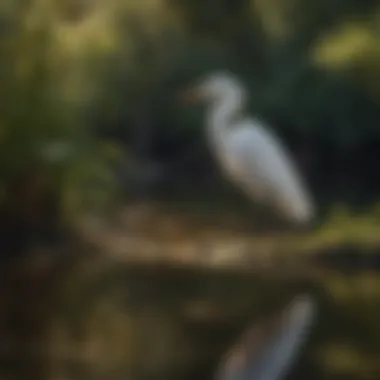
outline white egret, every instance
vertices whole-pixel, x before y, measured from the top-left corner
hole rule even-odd
[[[222,71],[205,78],[197,85],[185,92],[183,99],[187,102],[206,101],[209,107],[206,122],[208,137],[211,148],[225,175],[253,199],[271,206],[280,215],[296,223],[308,223],[314,216],[314,205],[295,165],[290,154],[273,131],[266,124],[259,120],[245,115],[243,110],[247,98],[247,94],[241,82],[232,74]]]
[[[296,358],[303,343],[304,343],[316,317],[316,305],[314,299],[308,295],[299,295],[288,305],[282,313],[273,316],[260,323],[254,323],[243,335],[238,342],[224,357],[218,369],[216,376],[216,380],[277,380],[285,378],[290,367]]]

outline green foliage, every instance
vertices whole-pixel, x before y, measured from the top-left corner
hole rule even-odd
[[[328,70],[338,72],[343,72],[347,78],[369,92],[374,97],[375,101],[379,101],[380,91],[380,85],[378,73],[378,69],[380,60],[380,52],[377,41],[379,16],[375,13],[369,20],[345,22],[340,24],[329,33],[326,33],[318,42],[314,48],[312,56],[316,65]]]
[[[379,129],[375,126],[378,115],[378,97],[369,97],[377,82],[377,65],[374,57],[377,48],[372,44],[362,45],[361,52],[357,51],[349,70],[329,72],[316,64],[311,53],[317,44],[323,44],[334,26],[353,15],[360,19],[365,19],[374,6],[373,2],[360,3],[356,1],[344,2],[308,2],[281,0],[266,2],[238,1],[233,3],[226,1],[207,1],[199,2],[179,0],[167,3],[181,22],[185,33],[176,33],[176,40],[165,52],[167,64],[162,66],[151,56],[147,60],[148,66],[163,67],[163,71],[146,76],[150,70],[139,62],[140,74],[144,72],[149,83],[155,82],[155,87],[145,88],[142,92],[155,94],[152,99],[160,98],[160,111],[157,117],[163,118],[165,131],[194,130],[198,137],[202,123],[200,110],[185,110],[173,101],[174,93],[203,74],[219,68],[227,68],[237,73],[250,89],[252,111],[268,120],[282,119],[287,121],[293,133],[317,137],[343,147],[359,145],[379,135]],[[335,53],[341,48],[342,44],[338,41],[332,49]],[[167,81],[161,81],[156,78],[169,78],[173,87],[168,86]],[[369,23],[373,29],[376,24],[373,16]],[[167,35],[166,42],[170,41],[173,36]],[[321,34],[327,36],[319,43]],[[136,87],[142,88],[140,83]]]
[[[94,191],[83,187],[81,181],[71,173],[85,173],[93,179],[107,177],[107,183],[111,184],[114,180],[111,175],[112,166],[107,164],[108,154],[99,147],[99,142],[89,136],[88,127],[84,122],[79,110],[70,99],[64,96],[57,78],[64,77],[68,73],[61,66],[59,71],[53,53],[59,54],[50,18],[45,15],[43,8],[38,8],[38,3],[32,3],[31,7],[16,11],[12,20],[13,27],[12,32],[1,34],[1,81],[0,98],[3,105],[0,117],[1,132],[0,147],[0,158],[1,162],[0,179],[3,190],[3,207],[13,195],[11,191],[14,181],[18,178],[24,176],[29,169],[33,172],[40,173],[47,177],[47,186],[63,199],[64,208],[61,215],[73,214],[67,210],[85,211],[78,206]],[[24,189],[27,197],[30,190]],[[24,204],[20,198],[16,203]]]
[[[0,77],[1,81],[0,98],[3,105],[0,117],[1,200],[5,201],[10,184],[27,167],[39,168],[48,174],[54,188],[61,194],[66,216],[80,210],[84,199],[91,200],[88,187],[94,177],[104,184],[95,191],[93,203],[102,204],[106,194],[115,194],[111,164],[101,142],[89,134],[94,124],[100,121],[107,129],[119,124],[133,134],[144,128],[142,120],[146,115],[154,120],[154,139],[168,137],[180,140],[189,139],[189,145],[201,139],[200,130],[203,126],[202,109],[186,109],[178,102],[178,93],[203,74],[223,67],[236,72],[251,90],[251,112],[269,121],[284,120],[288,126],[287,133],[319,138],[343,147],[359,145],[380,135],[376,125],[379,115],[378,49],[376,42],[377,13],[367,16],[374,7],[373,2],[360,3],[354,0],[329,2],[277,0],[265,1],[204,1],[172,0],[140,1],[114,0],[93,6],[87,1],[60,1],[44,2],[36,0],[22,6],[8,1],[0,9]],[[347,22],[354,13],[360,21]]]

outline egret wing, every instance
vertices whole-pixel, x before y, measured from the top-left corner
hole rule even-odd
[[[242,188],[254,198],[261,200],[265,198],[267,202],[272,204],[276,209],[289,218],[303,221],[311,218],[313,213],[313,205],[289,152],[270,128],[258,121],[248,119],[229,132],[226,144],[226,154],[225,165],[231,179],[240,184]]]

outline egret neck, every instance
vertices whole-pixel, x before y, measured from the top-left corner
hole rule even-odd
[[[234,125],[240,116],[239,113],[242,109],[243,105],[243,98],[242,94],[234,90],[230,89],[225,91],[225,93],[211,104],[207,116],[207,127],[209,138],[213,145],[219,146],[224,144],[226,140],[222,137],[230,130],[233,129]]]

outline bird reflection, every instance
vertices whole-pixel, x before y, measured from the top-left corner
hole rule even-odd
[[[253,324],[243,335],[236,345],[230,350],[226,354],[223,358],[216,375],[215,380],[279,380],[285,378],[291,366],[295,361],[300,349],[305,342],[307,335],[310,331],[316,312],[316,306],[312,297],[308,295],[301,295],[297,297],[278,315],[273,316],[260,323]]]

